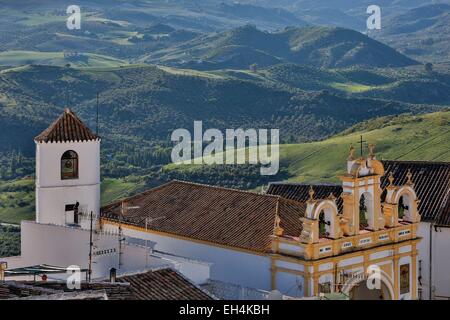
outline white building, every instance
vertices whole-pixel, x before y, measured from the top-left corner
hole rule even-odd
[[[21,256],[17,257],[1,258],[2,262],[6,262],[8,270],[39,265],[49,265],[65,267],[77,266],[83,269],[91,270],[91,279],[107,278],[112,267],[120,274],[166,266],[173,267],[200,285],[208,281],[210,264],[185,257],[153,252],[154,242],[134,240],[118,232],[106,232],[100,229],[99,221],[100,203],[100,138],[90,131],[71,110],[66,109],[62,115],[47,129],[35,138],[36,148],[36,221],[21,221]],[[48,275],[48,278],[64,279],[69,276],[65,273]]]

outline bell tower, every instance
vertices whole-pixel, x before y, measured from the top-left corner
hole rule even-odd
[[[339,177],[342,182],[343,191],[342,195],[343,203],[343,216],[348,222],[348,228],[347,235],[355,235],[359,233],[360,228],[360,224],[364,222],[366,224],[365,228],[374,231],[385,228],[385,222],[381,205],[381,193],[380,180],[384,173],[384,168],[381,162],[376,159],[374,152],[374,144],[369,145],[369,154],[367,158],[355,158],[354,154],[355,150],[351,145],[349,155],[347,162],[347,170],[346,174]]]
[[[94,215],[98,215],[100,208],[100,138],[95,134],[69,109],[65,109],[64,113],[52,124],[38,136],[34,139],[36,146],[36,222],[46,224],[67,225],[81,227],[81,218],[83,214],[87,214],[92,211]]]

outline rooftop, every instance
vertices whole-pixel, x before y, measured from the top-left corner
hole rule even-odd
[[[44,282],[20,281],[7,281],[0,284],[0,299],[22,299],[55,300],[66,300],[70,299],[79,300],[95,300],[99,299],[116,300],[212,300],[216,298],[193,283],[178,272],[170,268],[160,268],[133,274],[118,276],[115,283],[98,281],[89,283],[83,282],[81,285],[81,290],[69,290],[64,282],[48,281]]]
[[[122,200],[101,208],[101,214],[102,218],[117,222],[121,219],[124,224],[134,225],[145,229],[145,220],[149,221],[147,228],[151,230],[217,244],[259,252],[265,252],[270,250],[271,240],[278,215],[281,219],[281,225],[286,235],[299,236],[302,228],[300,219],[304,214],[306,205],[298,202],[281,198],[277,196],[269,195],[180,181],[171,181],[171,182],[129,198],[123,200],[130,206],[139,206],[137,210],[130,210],[120,217]]]
[[[73,142],[90,141],[99,139],[99,137],[90,130],[76,115],[73,111],[68,108],[66,108],[63,114],[45,130],[39,135],[35,139],[36,142],[46,142],[44,143],[53,142]]]

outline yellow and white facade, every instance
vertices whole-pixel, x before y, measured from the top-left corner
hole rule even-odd
[[[417,235],[420,218],[417,208],[418,201],[409,173],[406,185],[394,186],[393,177],[389,177],[390,184],[386,189],[386,195],[383,203],[381,195],[383,191],[380,186],[380,179],[384,174],[383,164],[376,159],[371,145],[369,157],[354,159],[354,148],[350,149],[346,174],[340,177],[343,189],[342,198],[342,209],[340,213],[334,196],[330,195],[327,199],[314,199],[314,192],[311,188],[305,216],[302,220],[303,228],[300,237],[291,237],[283,234],[283,230],[277,226],[272,244],[274,253],[271,258],[272,289],[287,290],[283,285],[289,279],[296,278],[304,296],[318,296],[322,293],[333,293],[340,292],[354,299],[417,299],[417,284],[418,256],[417,245],[420,239]],[[362,196],[366,213],[365,225],[361,226],[360,204]],[[400,198],[404,216],[399,217]],[[321,223],[325,235],[321,235]]]

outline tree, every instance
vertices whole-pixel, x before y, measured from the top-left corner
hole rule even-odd
[[[426,63],[424,67],[426,72],[430,72],[429,73],[433,71],[433,64],[431,63]]]

